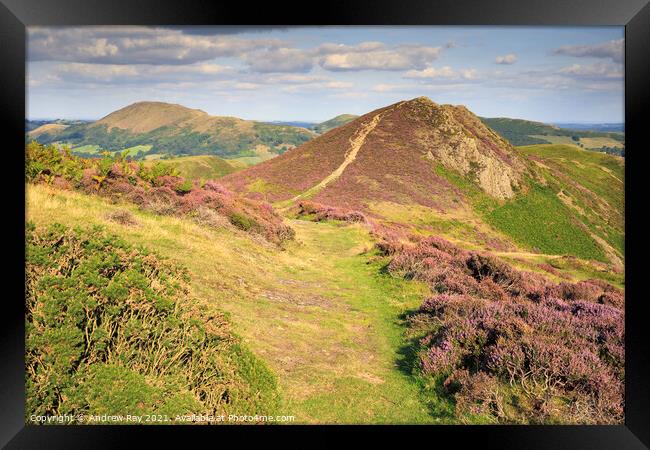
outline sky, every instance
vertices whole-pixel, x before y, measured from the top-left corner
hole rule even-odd
[[[137,101],[163,101],[203,110],[210,114],[266,121],[323,121],[340,114],[362,114],[401,100],[425,96],[437,103],[462,104],[480,116],[519,118],[546,122],[623,123],[624,119],[623,27],[489,27],[443,26],[285,27],[160,27],[28,27],[27,96],[27,116],[31,119],[97,119]]]

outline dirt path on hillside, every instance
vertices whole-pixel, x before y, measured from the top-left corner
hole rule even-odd
[[[340,177],[350,163],[351,164],[355,159],[360,149],[363,145],[368,134],[377,126],[381,119],[383,113],[378,113],[370,121],[362,126],[349,141],[350,143],[350,148],[346,153],[344,161],[331,173],[317,184],[309,189],[291,199],[291,203],[302,198],[306,198],[316,193],[324,188],[330,183]]]

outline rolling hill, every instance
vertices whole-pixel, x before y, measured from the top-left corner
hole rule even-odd
[[[261,152],[281,153],[312,138],[314,133],[306,129],[297,127],[242,120],[237,118],[211,116],[200,110],[187,108],[180,105],[158,102],[138,102],[116,111],[95,122],[75,124],[40,134],[30,136],[42,143],[63,143],[78,147],[91,145],[106,150],[121,150],[137,146],[148,145],[152,146],[143,154],[200,155],[213,155],[230,158],[241,157],[256,157]]]
[[[208,180],[217,179],[247,167],[244,163],[234,160],[227,160],[211,155],[202,155],[198,156],[190,156],[167,159],[149,160],[144,162],[145,166],[152,166],[155,164],[174,167],[183,178],[191,179]]]
[[[571,255],[621,265],[623,228],[622,159],[565,145],[515,148],[463,106],[439,105],[423,97],[375,110],[277,157],[221,179],[225,185],[252,198],[267,200],[282,208],[289,209],[306,200],[333,207],[359,211],[383,222],[410,226],[425,234],[440,234],[469,246],[506,250],[517,248],[537,254]]]
[[[512,198],[522,178],[526,166],[513,147],[486,126],[465,108],[448,105],[438,105],[422,97],[409,101],[401,102],[373,111],[331,131],[291,151],[232,176],[225,177],[224,182],[234,189],[273,201],[308,199],[337,206],[364,209],[373,201],[389,201],[404,204],[417,204],[441,209],[451,204],[455,190],[454,186],[436,172],[437,165],[456,171],[474,180],[484,191],[497,198]]]
[[[503,118],[480,118],[484,123],[498,133],[512,144],[518,146],[540,144],[564,144],[573,145],[587,149],[620,155],[624,155],[624,134],[620,132],[593,131],[585,129],[576,129],[564,128],[544,123],[519,119]]]
[[[357,118],[359,116],[348,114],[342,114],[313,126],[311,129],[317,133],[322,134],[335,128],[345,124]]]
[[[55,400],[62,411],[123,414],[141,409],[173,415],[202,409],[289,414],[299,423],[622,423],[624,400],[624,159],[571,145],[547,144],[514,147],[463,106],[438,105],[422,97],[374,110],[275,157],[261,151],[257,158],[267,160],[209,183],[204,180],[242,167],[245,157],[225,160],[213,155],[181,157],[138,163],[117,154],[85,159],[32,142],[26,147],[27,215],[33,234],[28,242],[31,320],[48,319],[27,328],[29,350],[28,409],[47,406],[47,392],[74,378]],[[104,335],[73,315],[104,314],[104,304],[115,318],[101,319],[101,324],[124,323],[123,315],[147,321],[119,332],[122,340],[104,353]],[[143,132],[165,120],[173,127],[199,116],[166,114],[155,123],[132,124]],[[50,340],[50,330],[58,329],[64,320],[67,339]],[[59,309],[61,297],[85,308]],[[67,357],[84,347],[90,356],[80,360]],[[105,285],[93,297],[84,294],[99,282]],[[168,257],[174,271],[148,270],[162,266]],[[529,389],[549,381],[555,383],[552,390]],[[164,349],[150,340],[141,336],[165,339]],[[48,352],[41,342],[53,343],[60,351]],[[152,306],[161,312],[151,321],[147,312]],[[129,118],[114,117],[115,122],[127,127]],[[92,336],[92,346],[84,346],[84,336]],[[129,151],[150,150],[145,144]],[[196,326],[197,334],[183,332]]]

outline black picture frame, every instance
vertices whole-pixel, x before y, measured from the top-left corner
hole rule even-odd
[[[260,25],[265,24],[292,25],[545,25],[562,26],[625,25],[626,229],[626,337],[626,401],[625,426],[471,426],[399,427],[397,436],[403,444],[417,432],[425,445],[452,441],[455,447],[472,439],[477,445],[504,448],[574,448],[607,449],[647,448],[650,443],[650,365],[649,336],[642,288],[644,267],[641,262],[643,233],[643,140],[650,96],[650,6],[647,0],[447,0],[440,1],[400,0],[351,1],[331,0],[311,5],[306,2],[261,3],[257,4],[200,0],[110,0],[0,0],[0,123],[5,125],[2,172],[5,200],[12,199],[11,208],[4,215],[6,257],[4,286],[1,319],[2,364],[0,394],[0,444],[12,448],[113,448],[132,441],[134,433],[168,441],[188,438],[187,433],[207,439],[205,433],[236,434],[240,444],[247,435],[277,433],[285,438],[297,430],[304,431],[306,427],[126,427],[122,426],[48,427],[24,425],[24,304],[19,298],[24,295],[24,193],[14,187],[23,184],[24,145],[26,26],[50,26],[69,25]],[[310,427],[305,437],[310,443],[319,442],[326,432],[349,431],[351,427]],[[395,433],[395,428],[353,427],[356,431],[377,437]]]

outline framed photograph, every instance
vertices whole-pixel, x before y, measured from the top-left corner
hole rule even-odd
[[[639,196],[649,81],[650,9],[646,1],[367,2],[243,5],[198,2],[1,1],[2,120],[8,126],[5,170],[7,191],[19,213],[9,213],[7,285],[15,289],[5,296],[1,441],[8,448],[113,448],[132,441],[134,433],[165,439],[209,432],[245,435],[324,431],[393,432],[513,448],[648,448],[648,356],[639,244],[643,222]]]

